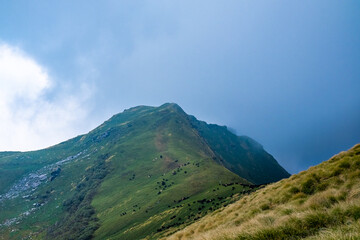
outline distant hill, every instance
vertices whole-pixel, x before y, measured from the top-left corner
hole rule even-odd
[[[227,128],[199,121],[194,117],[188,115],[177,105],[168,103],[159,107],[137,106],[114,116],[92,131],[49,148],[38,151],[26,152],[0,152],[0,239],[21,239],[25,238],[38,239],[158,239],[186,226],[206,215],[234,201],[258,188],[258,184],[270,183],[290,176],[258,143],[247,137],[239,137],[229,132]]]
[[[222,208],[210,214],[182,230],[177,232],[165,239],[205,239],[209,240],[220,239],[262,240],[269,239],[330,239],[334,240],[347,239],[360,239],[360,143],[348,151],[340,153],[329,160],[307,170],[253,192],[230,205]]]

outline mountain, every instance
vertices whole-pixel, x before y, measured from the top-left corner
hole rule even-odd
[[[348,151],[340,153],[329,160],[307,170],[253,192],[237,201],[206,216],[195,223],[165,239],[205,239],[209,240],[220,239],[262,240],[269,239],[331,239],[335,240],[346,239],[360,239],[360,143]]]
[[[187,114],[177,105],[168,103],[159,107],[137,106],[114,116],[87,134],[79,136],[46,149],[29,152],[0,152],[0,239],[139,239],[143,238],[156,239],[166,236],[190,224],[211,212],[237,200],[242,196],[258,188],[258,184],[274,182],[290,175],[258,143],[247,137],[239,137],[228,131],[226,127],[206,124]]]
[[[200,135],[211,149],[216,156],[214,159],[220,164],[221,164],[231,171],[248,180],[255,184],[266,184],[271,182],[275,182],[283,178],[289,177],[289,173],[281,167],[273,157],[263,149],[261,145],[254,140],[246,136],[237,136],[228,130],[226,126],[219,126],[215,124],[208,124],[202,121],[198,121],[195,117],[190,116],[190,121],[193,128],[197,130]]]

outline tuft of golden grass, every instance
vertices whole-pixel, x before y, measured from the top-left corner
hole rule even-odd
[[[176,239],[181,240],[187,239],[198,240],[261,239],[288,239],[293,236],[297,238],[312,239],[360,239],[360,143],[348,151],[339,153],[329,160],[291,177],[269,185],[212,214],[207,216],[166,238],[170,240]]]
[[[313,236],[305,238],[307,240],[356,240],[360,239],[359,228],[360,230],[360,222],[358,221],[354,223],[349,225],[341,225],[341,226],[330,229],[326,229],[321,231],[317,234]]]

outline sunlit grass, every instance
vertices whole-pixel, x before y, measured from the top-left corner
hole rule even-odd
[[[359,221],[360,217],[360,180],[359,176],[360,162],[360,144],[346,152],[343,152],[323,163],[282,181],[269,185],[220,210],[215,214],[207,216],[195,223],[172,235],[167,239],[247,239],[252,240],[259,239],[297,239],[301,238],[312,239],[360,239]]]

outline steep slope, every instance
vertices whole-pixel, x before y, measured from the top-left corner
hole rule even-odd
[[[165,104],[159,107],[140,106],[126,110],[122,113],[116,115],[89,133],[43,150],[31,152],[10,152],[0,153],[0,239],[21,239],[27,236],[33,239],[138,239],[143,238],[158,239],[188,225],[207,214],[235,200],[254,189],[251,180],[262,179],[273,181],[274,176],[266,177],[268,173],[259,171],[251,175],[251,169],[245,168],[257,166],[240,164],[244,169],[243,176],[234,166],[246,155],[251,157],[245,160],[265,163],[269,160],[275,166],[277,162],[256,153],[251,144],[246,145],[242,152],[247,154],[229,158],[232,153],[227,154],[226,137],[218,137],[223,142],[219,145],[208,139],[216,139],[216,130],[203,136],[195,126],[197,120],[190,117],[176,104]],[[274,179],[280,179],[286,175],[281,174]],[[244,142],[239,141],[236,150]],[[263,175],[257,178],[258,173]]]
[[[296,175],[265,187],[244,197],[240,200],[209,215],[166,239],[226,239],[308,239],[360,239],[360,143],[348,151],[340,153],[329,160]]]
[[[140,111],[135,119],[123,119],[123,115],[118,115],[110,120],[111,125],[106,123],[100,128],[104,129],[110,129],[116,121],[116,126],[124,126],[134,128],[123,140],[119,139],[116,145],[108,145],[109,151],[116,153],[111,160],[114,169],[106,178],[94,199],[93,205],[98,213],[100,227],[95,233],[95,239],[136,239],[148,236],[152,230],[161,233],[171,227],[183,225],[205,214],[208,208],[199,209],[202,205],[199,200],[229,196],[231,189],[223,186],[219,186],[219,183],[248,183],[212,160],[212,153],[190,126],[184,113],[180,111],[172,105],[165,105],[157,109],[146,109],[140,108],[130,109],[127,114]],[[238,185],[238,190],[242,190],[243,186]]]
[[[262,146],[254,140],[246,136],[237,136],[229,131],[225,126],[220,126],[213,124],[208,124],[202,121],[198,121],[195,117],[190,116],[190,120],[192,125],[199,133],[217,156],[217,161],[233,172],[256,184],[264,184],[277,181],[283,178],[287,178],[291,175],[280,166],[274,158],[264,150]]]

